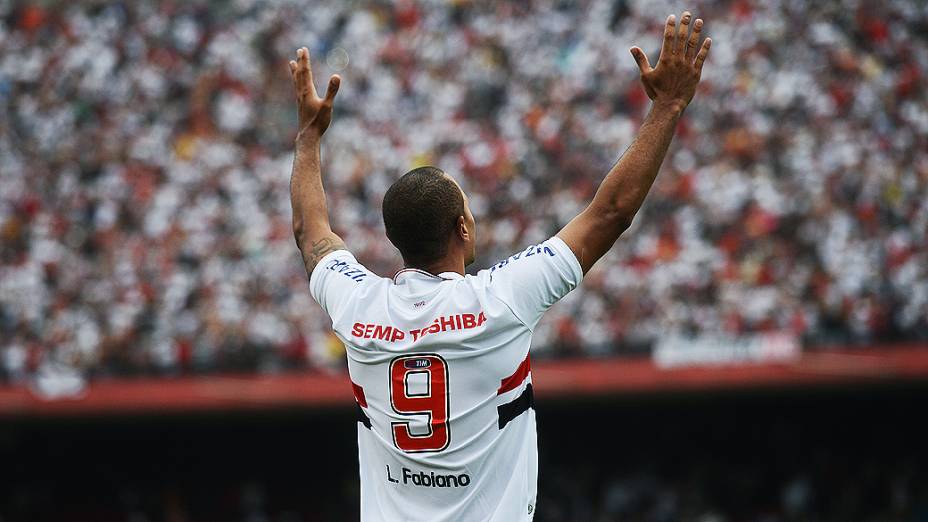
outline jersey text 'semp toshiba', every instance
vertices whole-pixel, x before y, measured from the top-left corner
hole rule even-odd
[[[575,255],[560,238],[555,237],[530,247],[473,276],[454,273],[431,274],[413,269],[402,270],[392,279],[379,277],[366,269],[346,250],[333,251],[319,262],[310,275],[311,294],[331,317],[335,334],[344,342],[359,416],[358,431],[362,521],[531,521],[536,502],[537,448],[529,353],[532,332],[544,311],[578,285],[583,275]]]

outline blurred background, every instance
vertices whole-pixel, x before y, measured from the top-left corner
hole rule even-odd
[[[292,235],[288,186],[296,118],[286,62],[300,45],[310,47],[318,87],[334,72],[343,76],[333,123],[323,143],[324,173],[333,226],[364,264],[390,277],[402,261],[384,236],[379,203],[391,182],[411,167],[433,163],[461,180],[479,222],[477,270],[552,235],[586,205],[603,175],[629,145],[649,105],[628,48],[639,44],[655,64],[665,15],[691,9],[715,41],[699,92],[682,121],[657,183],[634,225],[577,289],[550,311],[535,332],[533,352],[541,451],[539,521],[928,521],[928,477],[924,422],[928,377],[928,6],[924,0],[571,1],[0,1],[0,520],[311,520],[357,520],[358,486],[352,397],[345,375],[344,350],[312,298]],[[578,444],[577,425],[595,433]]]

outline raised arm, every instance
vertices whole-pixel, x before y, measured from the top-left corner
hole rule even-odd
[[[321,258],[330,252],[346,248],[344,242],[331,230],[321,175],[320,146],[321,138],[331,121],[334,99],[340,84],[340,76],[334,75],[330,78],[324,99],[318,96],[313,81],[308,49],[304,47],[297,50],[297,60],[288,62],[299,109],[299,129],[295,142],[295,153],[290,185],[294,235],[302,256],[307,273],[311,274],[313,269]]]
[[[674,15],[669,15],[665,26],[663,44],[657,66],[652,69],[644,52],[638,46],[630,49],[639,66],[642,84],[653,103],[634,141],[606,176],[588,207],[566,225],[558,234],[576,255],[585,274],[612,246],[617,239],[631,224],[655,179],[673,136],[677,121],[694,95],[712,41],[707,37],[700,46],[701,19],[696,19],[689,32],[692,17],[689,12],[684,12],[678,30]]]

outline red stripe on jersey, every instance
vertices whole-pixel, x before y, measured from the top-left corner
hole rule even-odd
[[[355,398],[359,405],[363,407],[367,407],[366,398],[362,387],[352,382],[351,383]]]
[[[497,393],[499,395],[517,388],[521,384],[525,381],[530,371],[530,357],[528,354],[513,374],[506,378],[501,380],[501,384]]]

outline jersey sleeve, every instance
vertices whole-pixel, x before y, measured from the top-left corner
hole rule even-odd
[[[357,290],[364,284],[375,277],[367,268],[360,264],[348,250],[339,250],[325,255],[317,264],[310,275],[310,291],[312,296],[335,322],[342,314]]]
[[[575,255],[561,239],[555,236],[538,245],[533,245],[501,261],[484,272],[488,279],[487,290],[506,304],[519,320],[530,329],[534,329],[544,312],[578,285],[583,277],[582,269]]]

